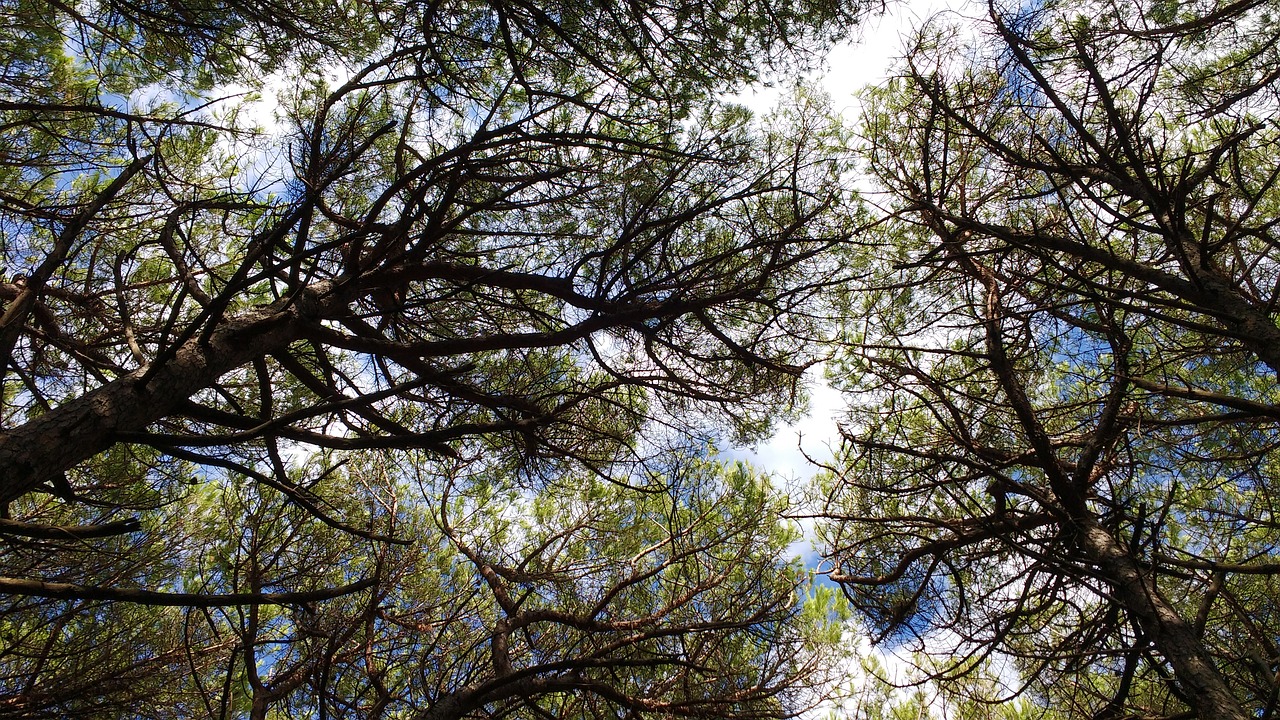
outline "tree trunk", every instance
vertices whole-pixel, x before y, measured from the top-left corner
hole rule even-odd
[[[1224,681],[1193,628],[1158,590],[1151,577],[1145,574],[1123,546],[1093,519],[1077,522],[1080,547],[1095,561],[1114,591],[1116,601],[1133,616],[1156,648],[1172,665],[1178,682],[1197,716],[1206,720],[1245,720],[1249,717]]]
[[[324,282],[306,291],[306,297],[278,308],[263,308],[225,322],[205,339],[192,337],[142,384],[149,370],[146,366],[54,409],[0,435],[0,504],[8,503],[112,446],[117,431],[138,431],[169,414],[196,392],[213,384],[220,376],[257,358],[284,349],[303,334],[316,303],[306,300],[323,297],[332,284]],[[337,305],[338,297],[325,297],[326,304]]]

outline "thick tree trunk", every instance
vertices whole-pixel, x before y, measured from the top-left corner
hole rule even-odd
[[[622,326],[631,327],[650,319],[688,315],[742,296],[741,289],[705,297],[676,297],[666,301],[613,302],[575,295],[568,281],[525,274],[496,271],[484,275],[485,285],[507,289],[534,289],[592,313],[577,323],[541,331],[523,331],[403,344],[376,337],[352,337],[321,325],[320,320],[344,317],[351,302],[380,284],[324,281],[311,286],[284,301],[223,321],[203,339],[196,337],[182,344],[155,368],[144,367],[32,419],[19,426],[0,433],[0,507],[43,484],[57,482],[67,470],[118,443],[118,432],[138,432],[172,413],[197,392],[214,385],[221,376],[256,359],[283,352],[298,339],[307,338],[353,352],[377,354],[406,361],[499,350],[569,345],[603,329]],[[453,267],[439,264],[417,266],[396,276],[452,278],[459,275],[477,284],[476,271],[455,271]]]
[[[1144,573],[1123,545],[1093,519],[1077,522],[1080,547],[1093,559],[1114,590],[1116,601],[1133,616],[1156,648],[1173,666],[1176,678],[1197,716],[1206,720],[1245,720],[1249,717],[1223,679],[1193,628],[1158,590],[1151,577]]]
[[[0,435],[0,503],[7,503],[62,475],[65,471],[112,446],[118,431],[138,431],[171,413],[192,395],[214,383],[220,376],[257,358],[284,349],[303,334],[316,303],[331,288],[327,282],[308,290],[300,301],[264,308],[225,322],[205,339],[191,338],[143,383],[149,368],[142,368],[81,397],[69,401]],[[334,305],[336,298],[328,297],[325,302]]]

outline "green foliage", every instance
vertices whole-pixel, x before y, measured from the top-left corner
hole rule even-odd
[[[343,3],[113,0],[43,4],[0,1],[0,497],[0,715],[26,717],[330,717],[629,716],[784,717],[813,704],[838,635],[839,605],[784,556],[796,536],[781,500],[756,472],[697,456],[706,436],[759,437],[797,401],[797,376],[822,353],[803,341],[822,332],[824,255],[846,231],[833,185],[845,168],[826,157],[835,133],[814,96],[768,121],[715,98],[766,73],[810,67],[861,9],[825,0],[651,4],[480,1]]]
[[[942,658],[924,668],[947,688],[963,681],[972,658],[1007,656],[1036,701],[1094,718],[1194,713],[1201,717],[1269,716],[1275,699],[1272,607],[1260,589],[1275,573],[1276,537],[1268,491],[1275,463],[1280,331],[1276,321],[1276,127],[1258,120],[1274,106],[1277,63],[1269,3],[1154,6],[1055,3],[993,7],[976,36],[940,17],[926,23],[893,82],[866,93],[860,152],[881,218],[863,238],[865,279],[847,288],[846,350],[831,368],[832,378],[856,398],[843,458],[821,487],[831,520],[823,532],[840,580],[879,638],[931,650]]]
[[[780,559],[796,535],[767,479],[748,468],[693,458],[672,461],[663,491],[640,494],[590,475],[567,476],[540,491],[513,491],[508,478],[421,471],[411,482],[384,466],[385,457],[369,456],[330,473],[328,481],[352,507],[332,509],[353,515],[362,503],[395,532],[415,539],[413,546],[396,550],[321,526],[304,510],[233,475],[194,486],[181,511],[106,568],[99,554],[90,553],[98,567],[146,586],[207,594],[288,589],[301,582],[339,585],[374,572],[382,579],[376,591],[318,604],[192,609],[34,600],[5,614],[7,683],[33,678],[32,689],[20,695],[24,713],[75,712],[91,717],[96,702],[106,717],[146,696],[153,715],[218,714],[221,706],[248,712],[264,697],[285,714],[340,712],[359,717],[394,708],[432,716],[458,704],[521,717],[546,712],[593,716],[616,712],[616,705],[647,704],[657,713],[771,717],[817,702],[824,680],[819,671],[840,640],[841,614],[829,589],[810,588],[802,567]],[[39,649],[59,637],[64,646],[54,658]],[[121,676],[120,653],[134,657],[129,673]],[[64,549],[52,556],[73,563],[77,560]],[[144,561],[143,551],[172,554]],[[49,559],[34,564],[49,574]]]

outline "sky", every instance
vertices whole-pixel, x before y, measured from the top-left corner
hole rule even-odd
[[[836,46],[828,55],[825,65],[811,76],[830,96],[833,108],[842,112],[849,121],[857,120],[858,104],[855,95],[861,88],[882,82],[886,78],[897,59],[901,57],[907,36],[927,19],[941,12],[962,7],[968,4],[963,0],[887,0],[884,13],[869,16],[855,32],[852,39]],[[777,104],[786,88],[756,86],[736,95],[733,99],[761,113]]]
[[[938,13],[962,8],[965,0],[908,0],[887,6],[883,14],[869,18],[851,40],[832,49],[823,68],[808,79],[827,92],[832,108],[841,113],[849,126],[857,125],[861,106],[855,94],[863,88],[884,82],[901,56],[913,29]],[[844,398],[824,382],[821,366],[810,370],[805,379],[809,392],[809,411],[797,422],[779,427],[769,439],[750,448],[733,448],[724,453],[732,458],[745,460],[775,476],[782,487],[796,487],[811,478],[819,468],[812,463],[830,460],[839,441],[838,423],[844,409]],[[857,648],[847,667],[847,682],[855,683],[862,674],[859,657],[875,657],[883,671],[900,682],[908,676],[912,665],[893,648],[871,648],[869,638],[852,625],[846,639]],[[753,87],[730,98],[762,115],[780,102],[787,87]],[[810,567],[824,569],[813,541],[812,523],[801,523],[806,536],[791,548]],[[809,717],[822,717],[835,707],[826,703]]]
[[[913,29],[940,12],[961,7],[964,0],[905,0],[887,5],[884,13],[868,18],[850,41],[840,44],[828,55],[825,66],[808,78],[828,93],[832,108],[840,112],[848,124],[856,125],[861,107],[855,95],[863,88],[884,82],[899,58]],[[838,421],[844,406],[843,398],[823,382],[821,368],[813,368],[806,376],[810,397],[808,413],[798,422],[780,427],[768,440],[750,448],[735,448],[725,453],[731,457],[746,460],[784,480],[808,480],[817,469],[810,460],[824,462],[831,458],[839,438]],[[780,102],[788,88],[776,85],[772,87],[755,86],[729,98],[763,115]],[[816,554],[806,541],[795,548],[806,560],[816,561]]]

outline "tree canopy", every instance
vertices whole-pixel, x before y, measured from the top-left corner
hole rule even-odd
[[[876,221],[857,256],[865,281],[849,286],[845,349],[835,377],[856,397],[843,455],[825,481],[826,540],[836,579],[886,638],[929,637],[921,646],[949,657],[929,670],[940,680],[959,679],[991,657],[1011,663],[1038,702],[1084,717],[1274,717],[1277,701],[1275,480],[1279,458],[1280,245],[1277,241],[1277,40],[1274,3],[990,3],[974,24],[939,18],[924,26],[893,81],[869,92],[858,152],[875,186]]]
[[[783,552],[794,539],[781,501],[754,471],[709,460],[712,434],[757,437],[794,397],[799,371],[817,356],[801,342],[828,278],[823,251],[841,236],[834,166],[820,150],[824,118],[792,113],[781,130],[715,98],[772,67],[803,66],[850,26],[853,10],[832,1],[620,4],[605,2],[274,3],[17,2],[0,6],[0,252],[7,271],[0,286],[0,592],[0,714],[21,717],[614,717],[619,716],[784,717],[812,705],[833,618]]]
[[[994,0],[923,23],[890,80],[864,91],[862,117],[846,125],[808,88],[763,119],[719,98],[760,79],[813,68],[870,6],[836,0],[635,3],[502,0],[253,3],[0,1],[0,717],[628,718],[787,718],[823,706],[843,717],[1275,718],[1280,704],[1275,480],[1280,474],[1280,161],[1280,40],[1274,0],[1129,3]],[[805,494],[784,492],[762,472],[717,456],[717,442],[755,440],[803,405],[802,372],[821,362],[849,401],[841,448]],[[842,679],[849,605],[881,645],[913,651],[906,695],[868,674]],[[824,585],[794,555],[800,516],[816,517]]]

